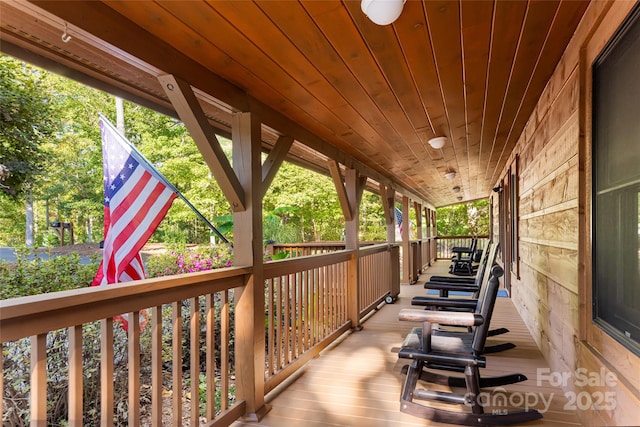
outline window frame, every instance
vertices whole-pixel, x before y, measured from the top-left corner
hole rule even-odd
[[[627,366],[631,369],[636,365],[623,355],[628,351],[638,356],[638,346],[610,325],[595,318],[594,308],[596,287],[592,262],[594,258],[595,248],[594,224],[595,220],[595,177],[593,155],[594,142],[593,95],[593,68],[596,63],[625,31],[631,25],[640,21],[640,2],[624,8],[616,8],[612,14],[607,13],[580,50],[579,67],[581,91],[580,96],[580,143],[579,147],[580,177],[579,214],[580,218],[579,239],[581,265],[579,273],[580,278],[579,291],[579,339],[586,343],[606,360],[620,362],[620,367]]]

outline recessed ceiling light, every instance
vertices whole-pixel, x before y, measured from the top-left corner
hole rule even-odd
[[[445,176],[444,174],[445,178],[449,180],[453,180],[456,176],[456,172],[451,170],[447,172],[446,171]]]

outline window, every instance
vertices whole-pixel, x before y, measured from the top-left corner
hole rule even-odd
[[[517,171],[518,157],[516,156],[510,171],[510,181],[509,185],[510,191],[510,203],[511,239],[511,243],[510,247],[511,253],[510,259],[511,263],[511,270],[519,279],[519,262],[518,239],[519,220],[518,215],[519,198],[518,189],[518,180]]]
[[[593,67],[593,234],[594,238],[593,259],[593,315],[595,323],[617,340],[636,353],[640,354],[640,115],[640,82],[638,78],[640,67],[640,8],[636,8],[631,17],[597,59]]]

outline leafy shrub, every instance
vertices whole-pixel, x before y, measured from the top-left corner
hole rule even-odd
[[[90,285],[98,267],[98,263],[95,259],[88,264],[81,264],[79,255],[60,256],[47,259],[37,258],[29,260],[31,253],[29,249],[16,249],[16,255],[17,261],[14,263],[0,262],[0,281],[3,285],[0,289],[0,299],[5,299],[86,287]]]
[[[157,277],[196,272],[228,267],[232,266],[232,256],[228,247],[222,246],[216,246],[214,247],[200,247],[190,250],[182,248],[176,249],[169,252],[151,257],[146,261],[147,277]]]

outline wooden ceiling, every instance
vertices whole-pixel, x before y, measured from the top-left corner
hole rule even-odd
[[[378,182],[390,183],[413,199],[438,207],[458,202],[458,196],[471,200],[488,196],[589,2],[572,0],[424,1],[407,0],[400,18],[390,26],[377,26],[361,13],[360,1],[316,0],[198,1],[41,1],[0,3],[2,51],[38,64],[170,114],[175,114],[156,77],[171,73],[192,84],[211,123],[223,132],[229,132],[232,111],[255,111],[264,122],[264,146],[267,151],[280,134],[292,136],[297,140],[291,150],[291,160],[325,171],[327,156],[360,170]],[[449,139],[443,149],[433,150],[426,141],[435,136],[445,136]],[[66,26],[71,39],[67,44],[61,38]],[[443,176],[448,170],[458,173],[452,181]],[[452,191],[454,185],[462,188],[459,194]]]

